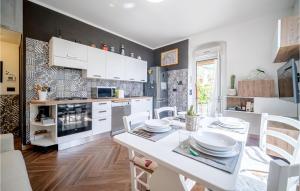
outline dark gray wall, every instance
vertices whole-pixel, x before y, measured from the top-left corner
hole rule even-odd
[[[153,50],[105,31],[92,26],[67,16],[46,8],[26,0],[24,2],[24,38],[29,37],[31,38],[48,42],[52,36],[57,36],[59,31],[61,32],[62,38],[73,41],[77,41],[83,44],[88,45],[95,44],[99,48],[101,43],[105,43],[110,46],[114,46],[117,53],[122,43],[125,45],[125,51],[128,56],[132,51],[137,56],[141,56],[143,60],[147,61],[149,66],[153,66]]]
[[[163,52],[177,48],[178,48],[178,59],[179,63],[177,65],[167,66],[168,70],[173,70],[184,69],[188,68],[188,51],[189,41],[187,40],[183,40],[183,41],[162,47],[154,50],[154,62],[156,66],[160,66],[161,54]]]

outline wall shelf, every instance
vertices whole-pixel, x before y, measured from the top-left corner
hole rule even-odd
[[[42,139],[32,140],[31,139],[31,144],[33,145],[45,147],[55,145],[56,143],[56,142],[52,140],[54,139],[49,138],[40,138]]]
[[[40,122],[31,121],[30,124],[31,125],[43,127],[47,127],[56,126],[56,123],[44,124],[43,124]]]

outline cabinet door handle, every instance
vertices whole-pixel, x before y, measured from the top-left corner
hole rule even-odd
[[[130,80],[136,80],[132,78],[131,78]]]
[[[101,119],[97,120],[99,121],[105,121],[107,119],[105,118]]]
[[[138,100],[134,100],[137,101],[142,101],[140,100],[136,99]]]
[[[69,53],[67,53],[67,57],[70,58],[77,59],[77,57],[75,56],[69,55]]]
[[[100,77],[101,78],[103,76],[99,75],[92,75],[95,77]]]
[[[105,113],[107,111],[98,111],[98,113]]]
[[[106,105],[108,103],[99,103],[99,105]]]
[[[146,81],[144,80],[140,80],[144,82]]]
[[[115,79],[120,79],[120,77],[112,77]]]

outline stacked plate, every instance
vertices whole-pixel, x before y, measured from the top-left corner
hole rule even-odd
[[[217,157],[232,157],[238,154],[239,154],[239,150],[237,146],[237,141],[225,135],[218,133],[217,133],[205,131],[199,134],[193,135],[192,136],[190,140],[190,145],[195,149],[205,154]]]
[[[243,127],[242,122],[243,124],[243,120],[237,118],[227,117],[220,117],[217,122],[219,126],[226,128],[233,129],[242,129]]]
[[[145,121],[145,125],[144,130],[148,131],[149,132],[157,133],[161,133],[169,131],[173,128],[170,127],[170,122],[167,120],[155,119],[151,119],[153,120],[149,120]]]

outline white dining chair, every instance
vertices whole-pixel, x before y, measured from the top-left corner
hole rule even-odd
[[[152,174],[158,166],[156,162],[146,158],[132,150],[129,149],[130,169],[131,173],[131,177],[132,191],[139,191],[138,187],[138,183],[142,185],[147,189],[145,190],[150,190],[149,182]],[[138,113],[135,113],[128,116],[123,116],[123,121],[125,128],[127,132],[134,130],[132,129],[143,125],[145,121],[151,119],[150,113],[148,112],[142,112]],[[181,191],[189,191],[194,187],[195,183],[196,182],[192,180],[185,177],[181,175],[179,175],[180,180],[182,187],[180,188],[174,188],[173,191],[177,191],[176,189],[180,190]]]
[[[251,176],[255,177],[265,184],[268,180],[268,176],[270,164],[273,158],[266,154],[267,149],[279,155],[291,165],[300,164],[300,135],[295,139],[283,133],[276,131],[268,129],[268,122],[271,121],[279,122],[288,125],[293,128],[299,131],[300,129],[300,122],[297,120],[285,117],[280,116],[270,115],[263,113],[261,119],[260,138],[259,143],[259,147],[255,147],[253,146],[245,148],[245,152],[243,158],[240,174],[241,177],[247,177]],[[291,154],[283,149],[277,146],[267,142],[267,136],[271,136],[287,143],[293,148]],[[290,178],[287,190],[295,190],[299,182],[299,178]],[[239,181],[243,181],[240,177]],[[250,185],[254,186],[253,183]]]
[[[130,169],[131,175],[131,179],[132,191],[139,191],[138,187],[138,183],[139,184],[143,185],[146,189],[146,190],[150,190],[149,183],[149,181],[153,172],[157,167],[157,163],[140,155],[134,151],[130,149],[129,148]],[[135,127],[138,127],[141,123],[141,125],[147,120],[151,119],[150,112],[142,112],[138,113],[135,113],[128,116],[123,116],[123,121],[126,131],[129,132]]]
[[[277,160],[271,160],[270,163],[269,172],[267,182],[262,181],[255,176],[251,176],[251,174],[246,175],[244,174],[239,176],[239,178],[236,186],[237,190],[238,191],[286,191],[291,190],[291,189],[289,183],[289,179],[299,179],[300,173],[300,164],[297,164],[291,165],[284,161],[280,159],[275,159]],[[296,187],[295,186],[292,190],[296,191]]]
[[[163,113],[172,112],[172,116],[175,117],[177,116],[177,110],[176,106],[172,107],[163,107],[155,109],[155,117],[158,119],[164,118],[160,115]]]

